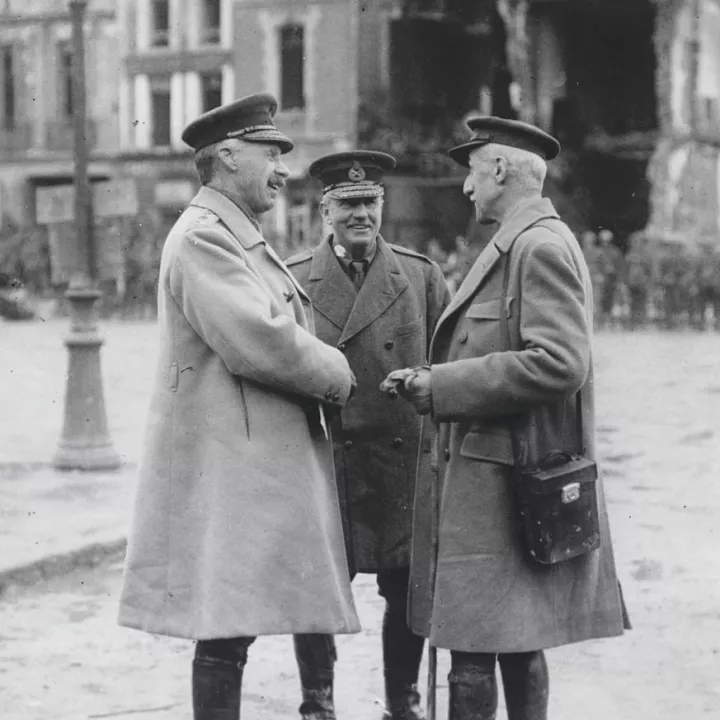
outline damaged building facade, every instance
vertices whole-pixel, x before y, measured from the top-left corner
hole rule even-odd
[[[632,232],[643,231],[654,243],[720,243],[720,0],[498,0],[498,9],[506,23],[508,64],[522,96],[517,116],[557,134],[564,142],[564,157],[551,171],[550,186],[578,228],[609,228],[623,246]]]

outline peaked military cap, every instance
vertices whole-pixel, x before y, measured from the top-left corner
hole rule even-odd
[[[555,138],[536,127],[524,122],[491,116],[478,116],[468,119],[467,125],[472,134],[469,141],[447,151],[451,158],[464,167],[469,167],[469,155],[473,150],[486,144],[495,143],[514,147],[535,153],[547,161],[556,157],[560,151],[560,144]]]
[[[278,145],[283,155],[294,148],[293,142],[276,128],[273,120],[277,110],[277,100],[269,93],[257,93],[218,107],[204,113],[188,125],[182,133],[182,140],[196,151],[227,138],[238,138],[248,142],[271,143]]]
[[[379,151],[355,150],[355,151],[336,153],[324,156],[313,162],[308,171],[311,177],[318,179],[322,182],[324,195],[338,199],[344,199],[382,196],[384,191],[381,181],[384,175],[392,170],[396,164],[395,157]]]

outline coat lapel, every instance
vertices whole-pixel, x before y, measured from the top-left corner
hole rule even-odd
[[[326,317],[339,328],[344,328],[356,298],[356,292],[349,278],[334,255],[329,241],[324,241],[313,251],[307,291],[310,296],[314,309]]]
[[[266,255],[292,282],[301,298],[310,299],[307,294],[264,238],[259,230],[242,210],[223,194],[211,188],[203,186],[189,204],[207,209],[216,214],[242,246],[248,251],[263,243]]]
[[[476,293],[502,256],[509,252],[516,238],[531,226],[543,218],[559,218],[550,200],[542,197],[519,205],[480,254],[460,287],[437,323],[435,336],[445,321],[461,307]]]
[[[344,342],[361,331],[387,310],[409,285],[409,282],[403,273],[394,254],[382,237],[378,235],[376,254],[368,270],[367,275],[357,296],[340,338],[339,342]]]

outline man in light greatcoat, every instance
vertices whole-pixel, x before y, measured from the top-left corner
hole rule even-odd
[[[623,616],[602,485],[597,486],[601,542],[600,549],[550,566],[531,560],[518,529],[512,485],[513,465],[534,466],[552,452],[582,453],[575,415],[582,408],[584,449],[591,459],[594,453],[591,280],[579,246],[548,200],[541,196],[547,161],[559,153],[557,141],[537,128],[521,122],[488,117],[470,119],[471,141],[450,151],[451,156],[470,171],[463,187],[481,223],[499,222],[497,233],[479,257],[440,320],[432,340],[429,365],[392,373],[388,378],[421,414],[430,414],[440,431],[434,455],[438,487],[434,488],[420,478],[416,494],[411,575],[411,626],[437,647],[450,649],[449,720],[495,720],[497,708],[496,665],[499,660],[509,720],[547,720],[548,676],[544,648],[622,634]],[[520,432],[522,457],[515,457],[510,427]]]
[[[412,509],[417,458],[420,439],[420,419],[409,404],[384,398],[378,386],[389,371],[399,366],[425,362],[433,329],[450,296],[439,266],[422,255],[386,242],[379,233],[382,217],[383,195],[382,177],[395,166],[395,158],[382,152],[356,151],[328,155],[311,164],[309,174],[323,182],[321,212],[329,234],[317,247],[286,262],[313,301],[318,337],[344,352],[358,380],[358,391],[346,406],[334,414],[331,422],[338,485],[351,574],[375,573],[380,594],[385,600],[382,640],[387,719],[416,720],[422,717],[416,686],[424,639],[413,634],[406,625]],[[295,635],[296,653],[304,692],[325,677],[328,693],[324,712],[304,715],[315,720],[333,720],[332,686],[335,651],[332,636]],[[419,472],[429,473],[429,453],[423,453]]]
[[[289,173],[280,156],[293,148],[292,142],[273,125],[277,104],[271,95],[257,94],[203,114],[185,129],[182,139],[195,150],[195,161],[203,186],[171,230],[163,249],[158,288],[160,351],[123,584],[119,622],[128,627],[197,641],[193,664],[192,687],[194,720],[227,720],[239,718],[242,676],[249,646],[257,635],[304,633],[352,633],[360,629],[353,603],[325,414],[328,407],[345,405],[354,387],[354,377],[343,353],[315,338],[309,298],[262,236],[257,217],[273,207]]]

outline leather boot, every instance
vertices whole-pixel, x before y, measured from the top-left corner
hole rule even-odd
[[[383,620],[382,636],[386,705],[384,717],[388,720],[424,720],[425,716],[420,706],[420,696],[417,689],[418,675],[425,640],[411,632],[407,626],[405,604],[398,607],[387,605]]]
[[[240,698],[243,669],[238,663],[222,659],[202,657],[193,660],[192,687],[194,720],[240,720]]]
[[[458,653],[452,652],[452,669],[448,676],[449,690],[449,720],[496,720],[497,716],[498,696],[498,690],[495,675],[495,655]],[[457,656],[465,656],[461,662]]]
[[[240,713],[242,678],[247,659],[248,649],[255,638],[227,639],[198,641],[193,662],[192,681],[193,715],[194,720],[239,720]]]
[[[524,653],[499,655],[499,661],[504,688],[508,720],[547,720],[549,693],[549,673],[544,653],[540,651]]]
[[[300,714],[303,720],[336,720],[333,697],[334,665],[336,653],[333,635],[311,634],[302,634],[294,636],[295,651],[301,683],[303,701],[299,709]]]

